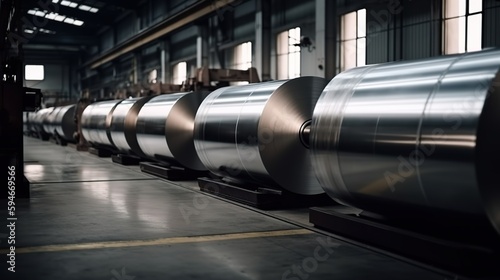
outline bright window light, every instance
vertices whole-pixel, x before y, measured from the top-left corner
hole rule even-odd
[[[366,65],[366,9],[361,9],[356,11],[345,14],[341,16],[340,53],[340,70],[343,71],[354,67]]]
[[[476,0],[445,0],[443,3],[443,13],[444,17],[443,22],[443,50],[444,54],[451,54],[482,50],[482,1]]]
[[[173,66],[173,84],[175,84],[179,85],[184,83],[187,79],[187,63],[185,62],[180,62]]]
[[[25,79],[28,80],[44,80],[44,66],[42,65],[26,65],[25,68]]]
[[[285,79],[299,77],[300,75],[301,61],[300,46],[295,45],[300,43],[300,39],[301,35],[300,27],[296,27],[283,32],[279,33],[277,37],[277,79]]]

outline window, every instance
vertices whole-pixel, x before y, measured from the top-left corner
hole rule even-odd
[[[246,42],[241,44],[234,47],[233,52],[233,63],[232,68],[242,70],[246,70],[251,67],[252,67],[252,43],[250,42]]]
[[[173,66],[173,84],[175,84],[179,85],[184,83],[187,79],[187,63],[185,62],[180,62]]]
[[[300,52],[301,50],[299,45],[300,41],[300,28],[298,27],[279,33],[277,37],[277,75],[278,79],[286,79],[298,77],[300,76],[301,61]]]
[[[354,67],[366,65],[366,9],[361,9],[341,16],[340,64],[341,71],[343,71]]]
[[[42,65],[26,65],[25,68],[25,80],[44,80],[44,66]]]
[[[148,75],[148,83],[157,83],[157,69],[153,69],[155,70],[150,71]]]
[[[241,44],[234,47],[233,52],[232,63],[231,68],[236,69],[242,70],[246,70],[251,67],[252,67],[252,43],[250,42],[246,42]],[[234,85],[241,85],[248,84],[248,82],[243,81],[241,82],[232,82],[229,84]]]
[[[446,54],[465,53],[464,52],[481,50],[482,46],[482,1],[478,0],[445,0],[443,3],[443,30],[443,53]]]

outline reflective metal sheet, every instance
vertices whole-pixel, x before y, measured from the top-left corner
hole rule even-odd
[[[193,139],[194,121],[197,110],[206,95],[197,91],[190,93],[184,93],[168,94],[157,96],[148,101],[141,109],[138,114],[136,127],[138,147],[142,153],[149,157],[162,156],[178,163],[185,167],[195,170],[206,170],[195,151]]]
[[[485,210],[495,226],[500,230],[500,192],[494,182],[487,183],[485,178],[492,175],[479,166],[486,163],[498,170],[498,162],[490,159],[499,155],[497,142],[491,144],[490,136],[498,135],[500,111],[498,106],[500,57],[500,50],[489,50],[456,56],[446,56],[417,61],[392,63],[356,68],[337,75],[324,90],[315,108],[311,130],[311,145],[315,170],[318,178],[327,193],[336,200],[363,209],[388,215],[404,215],[416,210],[455,218],[465,216],[485,217]],[[494,124],[483,131],[483,139],[479,138],[478,129],[488,122]],[[493,105],[497,106],[484,116],[484,108]]]
[[[59,136],[66,140],[70,141],[74,140],[73,135],[76,130],[76,125],[74,117],[76,105],[75,104],[69,105],[61,107],[60,108],[54,120],[54,124],[55,130]]]
[[[195,121],[195,146],[202,162],[208,169],[217,175],[262,183],[268,185],[278,185],[285,189],[295,193],[311,195],[324,192],[314,176],[310,160],[310,152],[301,139],[300,131],[304,129],[304,124],[311,119],[314,106],[318,97],[327,83],[325,79],[314,77],[301,77],[296,79],[222,88],[211,93],[200,106]]]
[[[82,128],[82,135],[87,141],[91,143],[112,146],[111,140],[108,136],[112,113],[116,105],[123,100],[111,100],[107,101],[98,102],[91,104],[86,108],[82,114],[82,118],[81,122]]]

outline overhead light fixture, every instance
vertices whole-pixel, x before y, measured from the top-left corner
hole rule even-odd
[[[54,19],[56,21],[62,22],[66,17],[66,16],[61,15],[57,14]]]
[[[40,11],[36,11],[34,15],[41,17],[45,17],[46,14],[44,12]]]
[[[69,3],[73,3],[71,1],[63,0],[62,0],[60,4],[64,6],[68,6],[71,4]]]
[[[52,12],[50,13],[45,15],[45,18],[49,19],[54,20],[57,15],[57,14]]]
[[[66,18],[65,17],[64,22],[69,24],[73,24],[75,20],[71,18]]]
[[[30,34],[34,33],[34,30],[29,29],[25,29],[24,32]]]
[[[58,3],[60,1],[58,0],[52,0],[52,3]]]
[[[81,10],[94,13],[98,12],[99,9],[97,8],[82,4],[77,7]]]
[[[84,24],[84,22],[80,20],[74,20],[73,24],[77,26],[80,26]]]
[[[75,8],[79,5],[77,3],[73,2],[72,1],[69,5],[69,7],[74,8]]]
[[[29,9],[27,13],[33,15],[37,14],[36,13],[36,10],[30,9],[30,11]]]
[[[92,7],[85,5],[81,4],[79,7],[80,10],[86,11],[90,11],[90,10]]]

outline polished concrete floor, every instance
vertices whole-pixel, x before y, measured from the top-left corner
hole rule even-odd
[[[99,158],[86,152],[77,152],[73,147],[63,147],[31,138],[25,138],[25,174],[31,183],[31,199],[25,200],[17,199],[16,248],[16,273],[8,272],[6,263],[7,231],[2,225],[0,232],[1,252],[0,279],[110,279],[114,280],[191,279],[412,279],[454,279],[448,276],[308,229],[307,209],[259,211],[200,193],[195,182],[169,182],[140,172],[137,166],[127,167],[115,164],[108,158]],[[5,211],[1,210],[1,219],[5,221]]]

